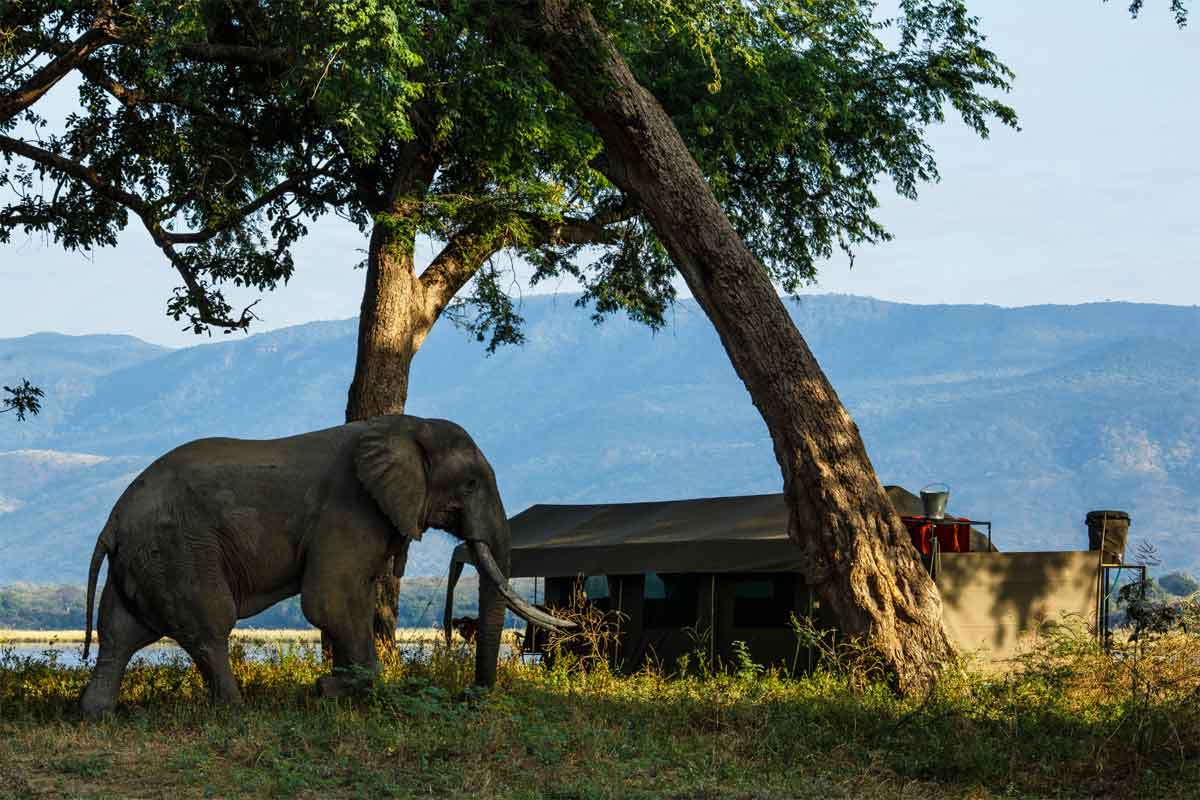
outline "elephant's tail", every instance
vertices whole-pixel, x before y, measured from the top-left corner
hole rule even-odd
[[[110,552],[110,543],[112,522],[111,518],[102,531],[96,543],[90,564],[86,598],[86,620],[85,637],[83,651],[83,661],[87,660],[89,654],[93,625],[93,611],[96,586],[100,568],[104,559]]]

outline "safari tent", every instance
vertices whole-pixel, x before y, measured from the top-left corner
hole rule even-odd
[[[782,494],[597,505],[535,505],[512,518],[512,576],[540,578],[538,603],[566,607],[577,585],[597,608],[621,611],[618,643],[611,655],[616,667],[630,671],[650,659],[671,667],[682,654],[707,651],[709,658],[728,664],[735,656],[735,642],[744,642],[755,662],[799,670],[810,666],[812,654],[799,650],[789,619],[809,615],[824,629],[837,627],[802,576],[800,551],[787,535],[788,512]],[[961,650],[976,652],[986,660],[997,661],[1015,655],[1023,638],[1033,634],[1043,622],[1074,614],[1093,625],[1099,608],[1100,551],[1000,553],[973,527],[965,552],[944,552],[929,561],[944,602],[944,625]],[[900,515],[919,515],[922,501],[900,487],[885,487]],[[470,563],[470,550],[459,546],[453,559]]]

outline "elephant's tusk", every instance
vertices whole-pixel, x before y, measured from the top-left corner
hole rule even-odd
[[[576,627],[575,623],[552,616],[534,607],[514,591],[503,574],[487,544],[473,539],[470,544],[478,570],[494,582],[505,599],[508,606],[517,614],[530,623],[552,629],[567,629]]]

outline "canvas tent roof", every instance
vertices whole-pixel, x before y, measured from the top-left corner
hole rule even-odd
[[[513,576],[640,573],[649,571],[672,572],[694,572],[797,571],[800,566],[799,549],[787,537],[787,509],[781,494],[600,505],[535,505],[511,519],[513,542],[512,558]]]
[[[757,495],[636,503],[585,505],[534,505],[512,518],[512,577],[588,574],[631,574],[645,572],[800,572],[800,550],[787,536],[788,511],[782,494]],[[920,500],[900,487],[886,487],[894,505],[904,515],[913,501],[920,507]],[[466,546],[459,546],[454,558],[471,561]]]

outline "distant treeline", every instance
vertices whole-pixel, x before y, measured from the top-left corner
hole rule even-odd
[[[83,630],[85,623],[85,587],[72,585],[46,585],[17,583],[0,587],[0,628],[31,630]],[[440,625],[444,603],[445,578],[413,577],[403,579],[399,602],[398,627],[427,627]],[[282,601],[256,616],[240,621],[239,627],[281,629],[294,629],[310,627],[300,608],[299,596]],[[475,616],[478,611],[478,578],[463,576],[456,589],[455,616]],[[515,579],[512,585],[526,598],[533,599],[533,579]]]

